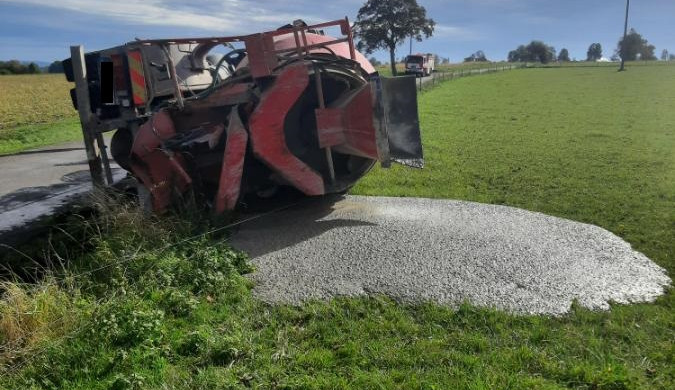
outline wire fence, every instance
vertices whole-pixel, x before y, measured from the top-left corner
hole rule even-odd
[[[486,63],[475,67],[463,66],[454,68],[450,67],[446,68],[441,68],[433,72],[430,76],[418,78],[417,84],[419,92],[432,88],[441,83],[465,77],[506,71],[528,67],[526,63]]]
[[[417,87],[420,92],[431,88],[445,81],[458,79],[464,77],[505,71],[517,69],[532,69],[536,68],[543,69],[553,68],[557,69],[566,68],[614,68],[618,69],[620,63],[599,61],[594,62],[590,61],[582,61],[556,62],[544,64],[537,62],[491,62],[467,63],[448,65],[439,65],[437,68],[430,76],[418,78],[417,83]],[[675,61],[631,61],[626,63],[627,68],[634,67],[675,66]],[[390,69],[381,66],[378,70],[384,75],[390,74]],[[404,69],[398,69],[400,75],[403,73]]]

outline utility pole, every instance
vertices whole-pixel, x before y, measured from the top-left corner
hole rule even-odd
[[[412,55],[413,39],[412,35],[410,38],[410,48],[409,55]]]
[[[619,71],[624,71],[625,69],[625,50],[627,34],[628,30],[627,31],[628,25],[628,20],[629,12],[630,0],[626,0],[626,11],[625,16],[624,33],[622,42],[621,47],[621,65]]]

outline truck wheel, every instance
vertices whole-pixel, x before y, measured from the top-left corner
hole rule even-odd
[[[127,171],[131,170],[130,156],[134,139],[130,130],[126,128],[119,128],[114,134],[111,141],[110,151],[113,158],[118,165]]]

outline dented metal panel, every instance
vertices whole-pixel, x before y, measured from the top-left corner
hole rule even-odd
[[[385,168],[393,161],[416,167],[423,165],[415,83],[413,78],[382,79],[363,55],[355,51],[351,29],[347,19],[309,26],[300,20],[276,30],[244,36],[137,41],[91,54],[92,67],[101,59],[113,62],[116,101],[93,107],[91,111],[97,115],[97,128],[119,128],[113,154],[150,192],[155,211],[164,211],[177,199],[195,195],[219,213],[232,209],[252,196],[264,197],[275,193],[279,186],[291,186],[310,197],[348,190],[379,160]],[[217,60],[205,56],[219,44],[232,49]],[[329,37],[320,29],[339,26],[343,37]],[[97,95],[91,86],[97,84],[96,76],[92,76],[89,94]],[[234,42],[244,47],[233,47]]]

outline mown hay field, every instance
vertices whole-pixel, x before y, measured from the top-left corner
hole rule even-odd
[[[48,123],[77,116],[73,107],[69,95],[69,90],[72,84],[68,82],[62,74],[46,74],[42,75],[9,75],[0,77],[0,131],[23,125]]]

